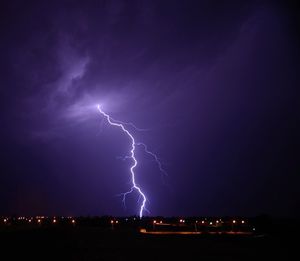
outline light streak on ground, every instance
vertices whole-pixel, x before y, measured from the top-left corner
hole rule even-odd
[[[144,234],[159,235],[202,235],[208,235],[206,234],[215,235],[252,235],[255,233],[251,232],[241,232],[243,231],[234,232],[230,231],[226,232],[211,232],[191,231],[148,231],[145,229],[140,229],[140,233]]]

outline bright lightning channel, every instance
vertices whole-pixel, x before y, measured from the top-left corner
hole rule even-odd
[[[136,184],[135,178],[135,174],[134,170],[136,167],[138,163],[135,154],[136,145],[138,145],[135,140],[131,133],[127,130],[122,122],[113,120],[112,118],[101,109],[100,105],[97,106],[97,107],[99,111],[107,120],[109,124],[113,126],[118,127],[130,138],[131,142],[130,158],[132,159],[133,163],[130,168],[132,186],[130,190],[128,192],[124,193],[123,194],[123,201],[124,201],[127,194],[131,193],[135,190],[137,191],[142,199],[142,203],[140,207],[139,213],[139,217],[142,218],[143,217],[143,213],[146,209],[145,204],[146,206],[147,199],[145,195],[142,191],[140,187]]]
[[[143,146],[145,152],[154,158],[154,160],[157,164],[160,171],[162,173],[166,176],[168,176],[167,172],[166,172],[162,166],[162,164],[156,154],[152,152],[148,149],[147,145],[141,142],[137,142],[139,143],[136,143],[136,145],[141,146]]]

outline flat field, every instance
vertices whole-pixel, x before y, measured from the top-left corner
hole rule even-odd
[[[287,234],[273,235],[240,236],[236,235],[150,235],[142,234],[133,229],[112,230],[108,228],[94,227],[79,227],[81,226],[67,227],[60,226],[54,227],[11,227],[0,228],[0,247],[1,253],[0,260],[49,260],[166,260],[259,260],[263,259],[268,260],[288,260],[292,259],[292,252],[296,250],[296,244],[297,240]]]

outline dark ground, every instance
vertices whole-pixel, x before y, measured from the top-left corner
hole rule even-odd
[[[140,234],[135,230],[117,230],[113,231],[108,228],[80,226],[34,227],[12,227],[2,227],[0,230],[0,245],[1,253],[0,260],[13,260],[17,259],[42,260],[168,260],[172,259],[177,260],[255,260],[259,259],[272,260],[291,260],[293,252],[296,250],[296,244],[297,240],[293,238],[293,233],[282,230],[279,234],[273,233],[265,235],[247,236],[217,235],[219,236],[205,235],[161,235],[157,236],[153,235],[144,235]]]

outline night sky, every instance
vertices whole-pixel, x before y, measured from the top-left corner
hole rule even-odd
[[[109,126],[96,108],[97,103],[115,119],[133,123],[144,131],[131,130],[137,140],[146,143],[149,149],[158,155],[168,176],[162,176],[154,160],[137,147],[138,164],[136,178],[149,200],[147,207],[152,215],[172,216],[176,215],[245,215],[300,216],[299,203],[300,166],[299,161],[300,106],[298,94],[300,69],[299,10],[294,1],[117,1],[1,1],[0,8],[0,120],[0,215],[117,215],[124,216],[138,214],[138,194],[133,194],[127,198],[127,207],[123,207],[121,194],[130,188],[129,161],[120,159],[129,154],[129,140],[119,129]]]

